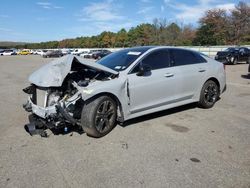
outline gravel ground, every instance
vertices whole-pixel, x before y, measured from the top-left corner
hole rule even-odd
[[[23,127],[27,122],[27,114],[21,107],[27,96],[22,92],[22,88],[28,85],[27,76],[37,68],[51,60],[42,58],[38,56],[12,56],[10,57],[0,57],[0,103],[1,107],[0,118],[0,187],[22,187],[26,188],[33,187],[143,187],[225,187],[250,188],[250,79],[247,75],[247,64],[242,64],[226,67],[227,75],[227,90],[213,108],[207,110],[198,108],[193,104],[137,118],[128,122],[123,126],[118,126],[108,135],[100,139],[95,139],[76,132],[63,135],[52,135],[48,138],[42,138],[38,136],[28,136]]]

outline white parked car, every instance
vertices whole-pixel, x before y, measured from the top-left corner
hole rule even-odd
[[[80,57],[87,58],[92,58],[93,54],[101,50],[97,49],[94,49],[96,50],[91,50],[87,53],[84,54]]]
[[[206,56],[197,52],[185,49],[170,47],[137,47],[121,50],[113,53],[101,59],[95,63],[91,63],[77,56],[68,55],[47,64],[33,73],[29,78],[31,85],[23,90],[28,94],[28,100],[24,107],[27,111],[32,113],[31,123],[25,127],[31,134],[42,133],[46,128],[54,129],[66,127],[68,123],[84,130],[84,132],[93,137],[101,137],[106,135],[116,126],[117,122],[123,122],[127,120],[151,113],[191,103],[196,103],[203,108],[212,108],[226,88],[226,79],[224,65]]]
[[[73,55],[80,55],[82,53],[88,52],[87,53],[91,50],[85,49],[76,49],[72,52],[70,53]]]
[[[80,57],[84,57],[85,55],[89,53],[90,52],[85,51],[79,54]]]
[[[17,55],[15,54],[17,53],[13,50],[5,50],[1,53],[0,54],[0,55],[5,56]]]
[[[61,49],[62,54],[64,55],[71,54],[71,53],[70,49]]]
[[[4,51],[5,50],[0,50],[0,56],[2,56]]]
[[[38,50],[37,49],[36,54],[39,55],[43,56],[48,50]]]
[[[36,55],[34,54],[36,54],[36,50],[32,49],[30,50],[30,54]]]

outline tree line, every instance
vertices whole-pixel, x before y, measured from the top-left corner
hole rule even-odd
[[[250,5],[244,2],[239,2],[234,9],[228,11],[223,9],[212,9],[207,11],[199,21],[197,28],[191,25],[186,25],[178,23],[170,23],[165,19],[154,19],[152,23],[144,23],[131,28],[127,32],[124,28],[115,33],[116,32],[105,31],[98,35],[89,37],[79,37],[72,39],[66,39],[59,41],[52,41],[37,43],[30,43],[14,46],[20,48],[40,49],[45,48],[104,48],[127,47],[135,46],[156,45],[184,46],[195,45],[233,45],[250,44]]]

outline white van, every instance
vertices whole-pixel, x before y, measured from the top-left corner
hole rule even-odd
[[[71,54],[75,55],[79,55],[83,53],[88,53],[91,51],[88,49],[75,49]]]

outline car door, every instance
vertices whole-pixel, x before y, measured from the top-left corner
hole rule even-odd
[[[175,86],[177,91],[176,92],[177,97],[180,101],[183,100],[187,100],[193,98],[193,97],[202,86],[203,85],[207,69],[207,64],[205,59],[201,57],[198,53],[183,49],[170,49],[171,62],[171,66],[176,68],[177,69],[179,74],[176,74],[175,78],[177,83],[179,84]]]
[[[168,50],[164,49],[159,49],[152,52],[140,61],[130,72],[127,77],[128,85],[129,97],[130,101],[129,103],[130,113],[135,113],[139,112],[164,105],[174,100],[175,90],[177,84],[175,80],[175,74],[177,74],[174,67],[169,67],[170,60],[169,58],[169,54]],[[140,65],[148,65],[151,67],[151,71],[142,76],[138,76],[138,70]]]

